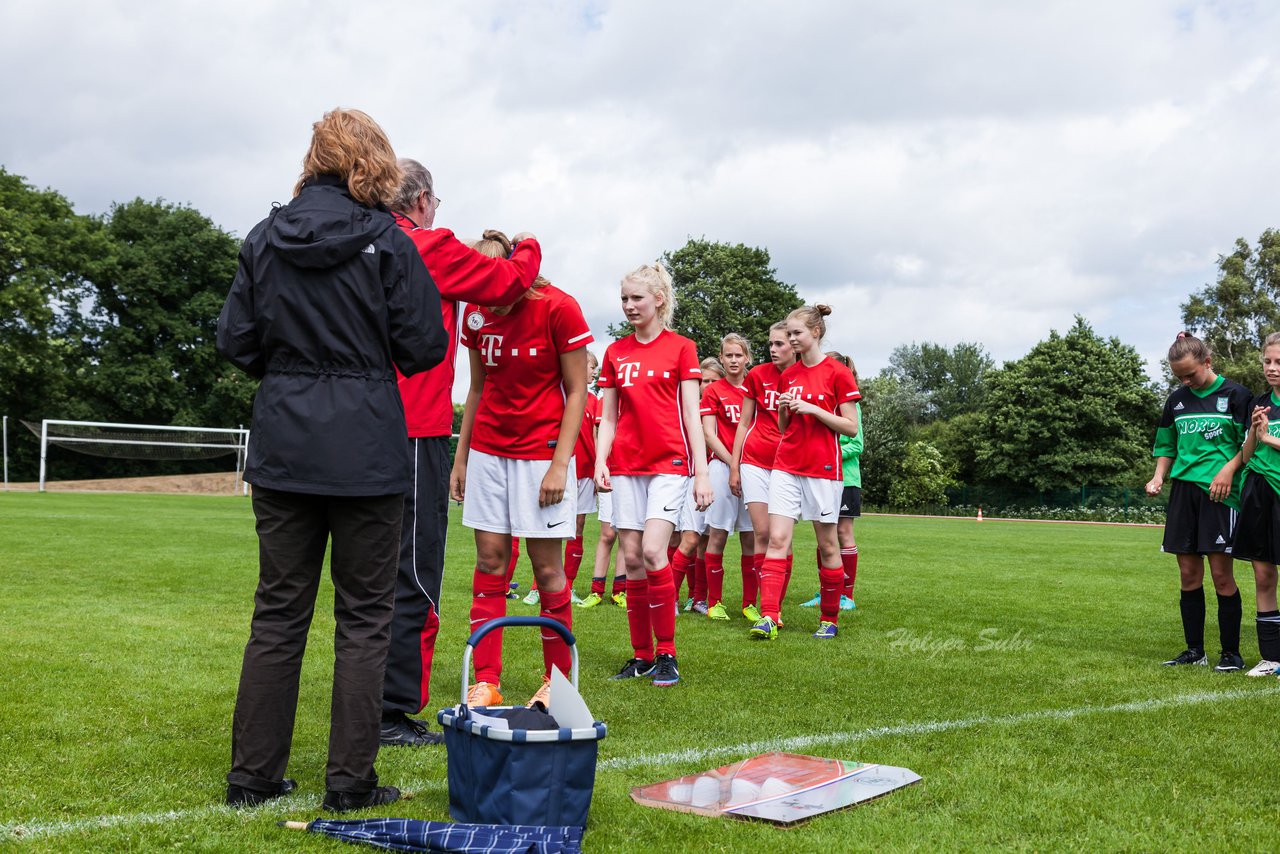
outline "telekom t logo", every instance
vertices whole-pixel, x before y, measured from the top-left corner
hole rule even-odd
[[[633,385],[632,379],[638,375],[642,364],[638,362],[625,362],[618,365],[622,387],[629,387]]]
[[[484,358],[485,365],[491,367],[496,366],[496,362],[493,359],[494,355],[500,355],[503,336],[492,334],[486,334],[481,336],[481,344],[480,351]]]
[[[780,395],[778,391],[773,389],[767,389],[764,391],[765,399],[765,408],[769,411],[776,411],[778,407],[778,399]]]
[[[741,415],[741,405],[727,404],[725,408],[731,422],[736,424],[740,421]]]

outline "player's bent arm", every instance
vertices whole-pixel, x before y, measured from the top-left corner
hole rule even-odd
[[[837,434],[851,436],[856,436],[859,429],[858,417],[855,403],[851,402],[840,404],[836,413],[828,412],[805,401],[799,403],[796,412],[811,415]]]
[[[585,411],[587,391],[587,365],[586,348],[582,347],[571,351],[561,353],[559,358],[563,385],[565,392],[565,404],[551,464],[541,484],[539,499],[540,506],[546,507],[558,504],[563,498],[567,483],[569,466]]]
[[[717,458],[726,463],[731,462],[731,453],[719,439],[716,422],[716,417],[711,415],[701,415],[701,422],[704,440],[708,450]]]
[[[601,409],[601,419],[597,431],[596,459],[594,468],[596,487],[605,492],[611,491],[607,462],[616,432],[618,409],[618,398],[616,389],[611,387],[602,388]]]
[[[1173,461],[1172,457],[1161,456],[1156,458],[1156,463],[1154,475],[1151,481],[1147,483],[1145,489],[1148,494],[1153,495],[1158,495],[1162,489],[1163,484],[1171,469]]]
[[[706,445],[699,421],[700,400],[699,381],[692,379],[681,380],[680,387],[681,408],[686,434],[689,438],[692,458],[689,462],[694,478],[694,496],[695,504],[699,510],[705,510],[712,502],[714,497],[710,484],[706,456]]]
[[[453,500],[461,502],[465,496],[465,483],[470,441],[479,401],[483,390],[485,378],[485,369],[483,361],[478,351],[468,349],[470,370],[470,382],[459,432],[459,437],[450,477],[450,495]]]
[[[754,418],[755,400],[749,397],[744,397],[742,404],[741,416],[735,432],[734,441],[729,463],[730,468],[729,487],[732,494],[736,496],[741,496],[741,459],[749,426]]]

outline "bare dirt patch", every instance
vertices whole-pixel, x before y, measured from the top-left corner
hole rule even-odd
[[[69,481],[47,481],[46,492],[113,492],[222,495],[240,494],[241,483],[234,472],[185,475]],[[10,490],[34,491],[38,490],[38,482],[8,484]]]

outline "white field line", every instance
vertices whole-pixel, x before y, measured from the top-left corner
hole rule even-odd
[[[1112,522],[1081,520],[1064,520],[1034,519],[1010,517],[988,517],[982,520],[984,524],[990,522],[1007,522],[1070,525],[1129,527],[1162,528],[1166,526],[1162,523],[1146,523]],[[979,521],[974,517],[964,516],[947,516],[935,515],[864,512],[862,516],[874,516],[890,518],[903,518],[949,520],[975,522]]]
[[[1280,684],[1274,687],[1198,693],[1167,698],[1143,700],[1105,706],[1084,706],[1072,708],[1041,710],[1000,716],[988,715],[960,719],[911,723],[857,730],[768,739],[712,748],[693,748],[662,753],[621,756],[599,761],[599,768],[626,769],[658,765],[697,763],[720,757],[751,756],[769,752],[792,752],[824,745],[846,745],[887,737],[908,737],[967,729],[983,726],[1013,726],[1044,721],[1065,721],[1092,715],[1107,714],[1140,713],[1179,707],[1280,694]]]
[[[803,750],[823,745],[845,745],[887,737],[908,737],[968,729],[981,726],[1014,726],[1042,721],[1065,721],[1092,715],[1138,713],[1202,704],[1280,695],[1280,684],[1273,687],[1198,693],[1167,698],[1142,700],[1104,706],[1092,706],[1034,711],[1001,716],[985,715],[968,718],[896,725],[849,731],[771,739],[713,748],[692,749],[618,757],[599,761],[599,768],[628,769],[658,765],[699,762],[718,757],[755,755],[766,752]],[[17,822],[0,825],[0,842],[52,837],[101,829],[201,820],[220,815],[252,815],[254,810],[236,810],[221,804],[180,810],[135,814],[122,814],[55,822]],[[293,795],[258,809],[276,815],[282,806],[301,813],[318,813],[321,799],[318,795]],[[409,792],[444,791],[448,788],[443,779],[405,781],[400,787]]]

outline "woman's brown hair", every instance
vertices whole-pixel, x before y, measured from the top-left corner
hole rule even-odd
[[[338,108],[324,114],[321,120],[314,124],[311,144],[303,160],[303,170],[294,189],[295,198],[300,192],[304,184],[320,175],[332,175],[344,180],[352,197],[360,204],[371,207],[388,202],[393,198],[402,178],[402,172],[388,138],[379,125],[364,112],[356,109]]]

